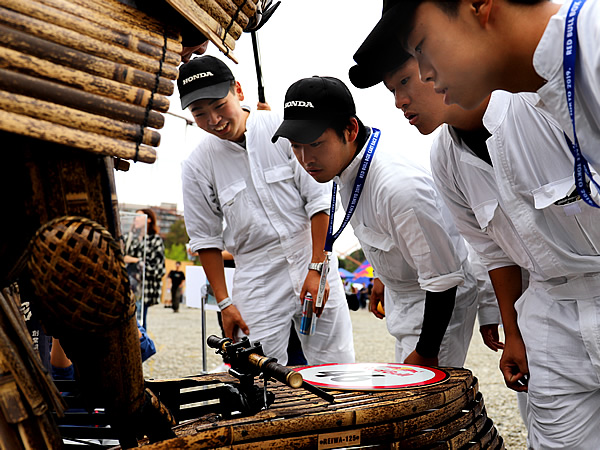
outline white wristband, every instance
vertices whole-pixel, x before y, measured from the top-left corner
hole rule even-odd
[[[233,303],[230,297],[227,297],[221,301],[217,303],[217,305],[221,311],[222,311],[228,307],[233,304]]]

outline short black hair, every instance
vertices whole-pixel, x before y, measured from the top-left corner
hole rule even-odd
[[[414,18],[417,8],[422,4],[426,2],[434,3],[440,9],[450,17],[456,17],[458,14],[459,6],[462,0],[384,0],[383,9],[383,14],[389,11],[394,10],[393,14],[398,20],[397,32],[397,36],[402,44],[406,48],[407,39],[414,27]],[[510,3],[525,5],[532,5],[552,0],[506,0]]]
[[[362,144],[362,142],[366,141],[366,127],[359,118],[355,115],[348,116],[344,116],[333,119],[329,127],[331,128],[342,141],[344,143],[346,143],[344,132],[350,123],[351,118],[355,118],[358,124],[358,134],[356,140],[357,143]]]

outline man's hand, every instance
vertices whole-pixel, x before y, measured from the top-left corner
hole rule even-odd
[[[183,47],[181,54],[182,63],[186,63],[189,62],[193,54],[201,55],[205,53],[209,42],[209,39],[200,44],[195,46],[189,47]]]
[[[423,366],[438,366],[439,362],[438,357],[424,357],[418,354],[416,350],[413,350],[409,356],[405,359],[404,364],[411,364]]]
[[[515,337],[511,338],[507,337],[506,342],[500,362],[500,370],[502,371],[507,387],[518,392],[528,391],[527,384],[529,374],[526,351],[524,343],[521,337]]]
[[[231,305],[221,311],[224,331],[226,337],[231,338],[234,342],[236,341],[235,337],[237,334],[237,330],[240,329],[246,336],[250,332],[248,327],[242,317],[239,311],[235,305]]]
[[[504,344],[499,339],[498,324],[489,324],[480,326],[480,332],[482,336],[484,342],[487,347],[494,351],[504,348]]]
[[[380,303],[383,310],[384,305],[384,293],[385,287],[379,278],[374,278],[373,285],[369,301],[369,309],[377,318],[382,319],[386,316],[382,313],[378,310],[378,306]]]
[[[260,102],[260,100],[257,104],[257,110],[262,110],[271,111],[271,108],[269,104],[265,102]]]
[[[322,306],[319,308],[316,307],[316,302],[320,280],[321,274],[315,270],[308,270],[308,273],[301,291],[300,298],[304,299],[306,293],[308,292],[312,295],[313,301],[313,310],[318,318],[322,313],[325,305],[328,299],[330,288],[327,280],[326,282]]]

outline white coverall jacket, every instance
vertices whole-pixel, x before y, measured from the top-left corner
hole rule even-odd
[[[312,254],[310,217],[317,213],[329,211],[331,193],[329,184],[321,185],[309,176],[298,163],[286,139],[271,144],[271,138],[282,120],[271,111],[252,111],[246,121],[246,147],[208,134],[182,166],[182,172],[186,225],[190,240],[190,248],[195,251],[209,248],[226,249],[233,254],[236,265],[233,288],[230,296],[249,328],[251,342],[261,341],[266,355],[277,358],[280,364],[286,364],[290,322],[294,320],[299,331],[301,316],[300,291],[306,277]],[[329,275],[330,295],[322,316],[318,319],[315,335],[309,336],[299,335],[304,353],[310,364],[341,362],[354,362],[354,352],[352,327],[342,282],[338,271],[337,258],[333,257]]]
[[[515,264],[530,272],[530,285],[515,305],[520,330],[526,346],[530,373],[527,418],[529,445],[533,448],[597,448],[600,441],[600,228],[600,210],[588,206],[579,199],[564,200],[574,188],[572,158],[558,124],[547,113],[535,107],[539,100],[536,94],[511,94],[497,90],[493,95],[484,117],[484,124],[492,136],[486,141],[493,167],[479,158],[458,138],[453,129],[445,125],[432,147],[431,162],[433,176],[461,232],[476,250],[489,270]]]
[[[575,123],[581,151],[595,171],[600,173],[600,0],[587,0],[578,17],[578,36],[577,59],[575,69]],[[571,1],[566,0],[558,12],[550,20],[534,54],[533,62],[536,72],[548,82],[537,92],[543,101],[544,106],[573,141],[572,125],[567,106],[563,72],[563,51],[565,20]]]
[[[478,305],[477,279],[469,271],[468,254],[463,238],[459,234],[436,191],[431,176],[423,169],[387,150],[386,135],[383,131],[372,161],[362,193],[350,223],[376,276],[385,284],[385,300],[386,322],[389,332],[396,337],[396,362],[402,362],[415,348],[421,332],[425,301],[425,291],[442,292],[459,285],[454,311],[439,353],[439,365],[462,367],[469,346]],[[335,181],[338,185],[342,204],[347,207],[366,145]],[[488,317],[480,316],[484,323],[499,323],[499,315],[494,296],[488,296]]]

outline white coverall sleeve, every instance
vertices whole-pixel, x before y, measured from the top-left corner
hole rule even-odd
[[[411,176],[399,183],[392,178],[379,181],[375,198],[380,219],[390,223],[395,231],[392,237],[407,263],[417,271],[419,285],[424,290],[434,292],[442,292],[464,283],[462,264],[451,237],[446,229],[446,225],[438,207],[439,200],[433,186],[424,176]]]
[[[466,242],[467,248],[469,252],[469,260],[473,275],[477,278],[478,295],[477,299],[478,303],[478,321],[480,326],[486,325],[497,324],[501,324],[501,318],[499,308],[493,287],[488,272],[481,262],[477,254],[470,244]]]
[[[446,160],[447,149],[441,147],[439,138],[434,143],[431,150],[431,168],[434,181],[442,198],[453,217],[456,227],[469,244],[474,248],[482,263],[488,272],[494,269],[509,266],[515,264],[486,232],[482,230],[471,207],[468,203],[464,194],[460,191],[458,184],[454,178],[453,165]]]
[[[189,159],[182,163],[182,181],[184,205],[184,217],[188,234],[190,238],[190,247],[192,251],[210,248],[224,249],[223,234],[223,217],[214,187],[208,176],[202,168],[196,165],[198,155],[192,154]]]

